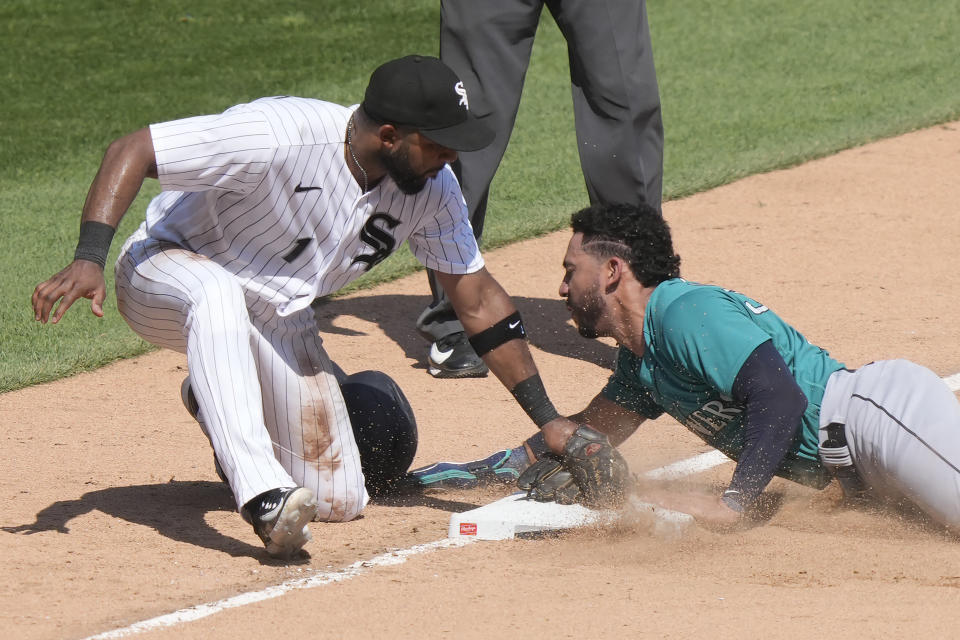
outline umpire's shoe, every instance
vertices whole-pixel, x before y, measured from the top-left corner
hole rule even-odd
[[[488,368],[481,358],[475,353],[464,332],[457,332],[440,339],[432,344],[428,358],[429,373],[436,378],[452,378],[485,377],[488,373]]]
[[[318,505],[314,493],[309,489],[301,487],[274,489],[259,495],[245,504],[241,512],[244,519],[253,525],[254,530],[264,543],[268,554],[275,558],[288,559],[298,552],[312,537],[307,525],[316,516]]]

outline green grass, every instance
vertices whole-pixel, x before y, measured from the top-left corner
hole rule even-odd
[[[262,95],[289,94],[312,96],[346,104],[359,101],[370,71],[383,60],[411,53],[435,54],[440,10],[437,0],[338,2],[331,0],[280,0],[270,3],[246,0],[191,2],[9,0],[0,7],[0,78],[4,84],[0,120],[0,223],[4,249],[0,255],[0,291],[6,303],[0,312],[0,392],[52,379],[148,350],[118,316],[111,291],[103,320],[91,316],[87,301],[79,301],[58,327],[34,323],[28,301],[35,285],[67,264],[75,245],[80,206],[108,142],[148,123],[219,110]],[[789,166],[869,141],[960,117],[960,71],[956,34],[960,32],[960,1],[923,2],[803,0],[648,0],[666,129],[665,198],[681,197],[755,173]],[[516,129],[493,187],[483,246],[489,248],[565,226],[570,212],[586,203],[573,130],[565,45],[550,17],[545,18],[537,39]],[[409,272],[417,266],[405,248],[361,281],[362,287]],[[111,260],[121,245],[120,238],[138,225],[157,185],[150,180],[121,226]]]

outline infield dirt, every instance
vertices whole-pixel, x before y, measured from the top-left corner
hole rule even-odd
[[[282,637],[492,638],[497,637],[799,638],[956,637],[960,622],[960,541],[905,514],[838,509],[835,491],[816,492],[775,479],[769,490],[776,505],[767,524],[727,535],[700,528],[674,542],[656,538],[641,524],[579,531],[546,539],[482,543],[415,556],[402,565],[371,568],[362,576],[247,606],[144,636],[181,638]],[[229,492],[215,477],[209,445],[179,402],[179,385],[186,372],[184,356],[165,350],[76,377],[0,396],[3,436],[0,530],[0,628],[21,639],[80,638],[177,610],[346,566],[378,554],[444,538],[450,515],[509,494],[509,487],[447,492],[369,505],[361,519],[346,524],[314,524],[309,558],[290,566],[267,560],[257,537],[233,510]],[[851,368],[882,358],[907,357],[945,376],[960,372],[960,255],[960,126],[960,121],[861,147],[791,169],[756,176],[664,206],[687,279],[737,288],[764,302]],[[322,332],[330,355],[348,372],[377,367],[394,376],[412,402],[421,430],[416,466],[440,459],[472,459],[519,442],[532,428],[509,394],[495,379],[434,381],[424,370],[426,348],[412,324],[426,300],[426,278],[416,275],[323,305]],[[568,231],[563,231],[486,254],[490,270],[513,296],[528,326],[534,354],[549,392],[561,412],[576,412],[602,387],[614,346],[578,337],[557,294]],[[635,473],[708,451],[708,447],[667,417],[645,425],[622,449]],[[687,487],[716,491],[730,478],[731,463],[682,480]],[[87,310],[79,303],[64,319]]]

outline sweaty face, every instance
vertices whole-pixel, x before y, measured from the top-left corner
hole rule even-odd
[[[402,192],[408,195],[419,193],[424,187],[428,179],[435,177],[444,165],[455,160],[457,156],[456,152],[436,144],[418,133],[414,132],[405,136],[390,151],[384,148],[380,149],[380,160],[390,176]]]
[[[427,176],[417,172],[411,165],[409,147],[399,144],[393,151],[382,149],[380,153],[380,159],[386,169],[388,174],[394,181],[403,193],[410,195],[419,193],[426,184]]]
[[[604,314],[604,300],[599,294],[599,285],[595,285],[584,291],[575,298],[571,296],[568,300],[568,305],[573,319],[581,336],[590,339],[598,338],[602,334],[597,326]]]
[[[583,251],[580,244],[582,234],[574,234],[569,244],[563,263],[565,274],[559,290],[560,297],[566,298],[567,307],[581,336],[592,339],[603,335],[602,324],[606,310],[606,302],[601,294],[600,271],[600,264],[597,259]]]

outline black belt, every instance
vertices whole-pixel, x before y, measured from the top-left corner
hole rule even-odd
[[[838,481],[846,498],[853,500],[861,500],[866,497],[869,488],[858,473],[848,447],[844,423],[832,423],[826,426],[827,438],[820,447],[820,457],[824,465]]]

